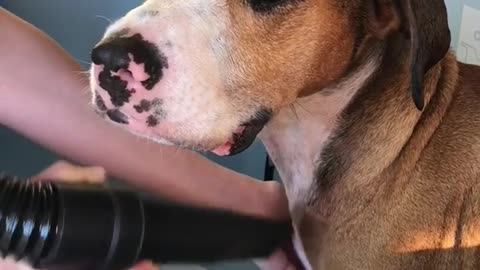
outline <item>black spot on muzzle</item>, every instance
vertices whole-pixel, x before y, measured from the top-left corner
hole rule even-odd
[[[158,118],[153,115],[151,115],[147,117],[146,123],[148,127],[153,127],[157,126],[159,122]]]
[[[102,111],[106,111],[108,109],[104,101],[100,95],[99,96],[98,92],[95,92],[95,105],[97,106],[98,110]]]
[[[137,113],[149,112],[151,108],[152,104],[152,102],[144,99],[142,99],[138,105],[135,105],[133,106]]]
[[[124,124],[128,124],[128,117],[117,109],[111,109],[113,110],[108,110],[106,114],[111,120],[117,123]]]
[[[104,69],[99,75],[98,79],[100,87],[106,90],[110,96],[112,104],[117,107],[123,106],[125,102],[128,103],[132,93],[127,89],[127,82],[123,81],[119,76],[112,76],[109,70]]]

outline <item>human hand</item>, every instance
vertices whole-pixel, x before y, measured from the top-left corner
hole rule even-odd
[[[75,165],[65,161],[58,161],[31,178],[34,181],[40,181],[44,180],[55,181],[60,181],[70,183],[76,183],[80,182],[100,184],[106,182],[107,176],[106,172],[102,167],[92,166],[88,166],[86,167]],[[129,270],[158,270],[159,266],[155,265],[151,262],[147,261],[142,261]],[[4,262],[0,261],[0,269],[17,270],[27,270],[26,266],[19,264],[14,264],[8,261]]]
[[[33,181],[40,181],[44,180],[55,181],[60,181],[66,183],[76,183],[80,182],[91,183],[104,183],[106,180],[106,171],[101,167],[90,166],[86,167],[75,165],[70,163],[66,161],[61,160],[54,163],[36,175],[30,178]]]
[[[305,268],[298,257],[296,252],[293,247],[293,243],[291,240],[286,246],[280,247],[268,257],[262,259],[254,260],[255,264],[262,270],[304,270]],[[288,203],[284,188],[278,181],[267,181],[262,183],[266,192],[265,197],[269,199],[269,203],[267,204],[266,217],[278,220],[286,220],[290,218]]]
[[[266,181],[264,182],[260,182],[263,190],[263,199],[264,197],[263,206],[265,209],[264,217],[271,219],[278,220],[286,220],[290,219],[290,215],[288,203],[288,199],[284,188],[279,182],[275,181]]]
[[[287,246],[278,249],[267,258],[265,259],[255,260],[254,263],[262,270],[304,270],[306,269],[300,260],[295,250],[291,241]]]

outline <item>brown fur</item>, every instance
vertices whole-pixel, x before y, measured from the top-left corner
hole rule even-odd
[[[360,92],[344,113],[338,130],[324,151],[328,156],[324,155],[317,172],[316,189],[312,191],[308,209],[299,224],[307,255],[314,269],[480,269],[480,68],[459,63],[450,52],[426,73],[424,81],[425,109],[421,112],[415,108],[410,95],[411,62],[397,59],[410,56],[404,52],[402,42],[398,37],[393,37],[388,41],[383,63],[375,77]],[[422,34],[445,30],[432,28]]]
[[[305,241],[305,248],[314,266],[325,260],[328,269],[478,269],[480,265],[480,165],[480,87],[480,80],[471,74],[480,74],[480,68],[457,63],[452,54],[448,56],[427,75],[426,86],[429,101],[424,113],[420,114],[412,105],[408,95],[408,81],[405,74],[400,73],[387,79],[391,84],[383,82],[376,85],[383,90],[368,98],[370,106],[355,107],[355,103],[346,115],[346,119],[366,119],[351,123],[333,150],[337,162],[345,165],[342,172],[332,171],[339,175],[332,184],[320,187],[313,196],[306,214],[301,222],[300,230]],[[358,136],[360,128],[365,135]],[[318,251],[321,245],[327,250]],[[319,238],[323,244],[319,245]]]
[[[345,73],[351,60],[354,48],[354,30],[348,19],[348,10],[339,9],[331,0],[309,0],[296,7],[278,12],[282,14],[260,16],[245,8],[244,1],[228,0],[229,9],[233,19],[231,27],[232,31],[227,38],[235,47],[229,51],[229,56],[232,60],[230,92],[235,94],[230,98],[243,100],[247,97],[254,98],[255,103],[262,103],[264,107],[276,109],[289,104],[298,96],[299,92],[314,92],[330,84]]]
[[[370,269],[480,269],[480,111],[480,68],[458,63],[451,53],[445,53],[450,41],[442,1],[359,1],[318,0],[308,1],[300,8],[269,18],[234,10],[241,6],[230,1],[233,14],[243,14],[233,26],[237,38],[235,44],[241,49],[232,51],[232,59],[238,58],[242,65],[257,68],[246,76],[237,70],[237,74],[243,81],[247,76],[256,90],[249,93],[274,108],[287,105],[299,96],[308,96],[342,77],[367,58],[373,48],[383,48],[384,54],[379,71],[358,94],[344,112],[330,144],[326,146],[318,168],[316,182],[305,214],[297,223],[307,255],[314,269]],[[420,80],[419,85],[411,81],[414,77]],[[299,47],[306,52],[298,52]]]

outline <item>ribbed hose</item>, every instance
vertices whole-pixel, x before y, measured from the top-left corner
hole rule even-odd
[[[52,244],[56,236],[59,213],[59,207],[58,192],[54,184],[48,183],[33,183],[14,178],[4,176],[0,178],[0,252],[3,254],[13,255],[20,260],[27,260],[31,263],[36,265],[40,260],[48,255],[52,248]]]
[[[217,210],[198,208],[142,198],[132,191],[108,188],[102,185],[83,185],[63,183],[32,183],[16,178],[4,176],[0,178],[0,251],[3,256],[13,256],[20,260],[25,260],[35,267],[44,269],[79,270],[93,269],[98,270],[124,270],[141,260],[147,259],[160,263],[200,263],[234,259],[258,258],[266,256],[290,239],[291,229],[289,222],[274,222]]]

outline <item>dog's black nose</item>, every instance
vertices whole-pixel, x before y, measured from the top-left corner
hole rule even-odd
[[[122,69],[127,70],[131,61],[134,61],[135,64],[144,64],[144,72],[148,75],[148,79],[141,82],[147,90],[151,90],[156,83],[160,80],[163,75],[163,68],[168,68],[168,64],[167,59],[154,44],[143,39],[142,35],[136,34],[130,37],[120,37],[108,39],[94,48],[91,53],[91,59],[94,64],[99,65],[103,65],[104,70],[108,72],[112,71],[116,72]],[[108,91],[110,89],[104,89]]]
[[[122,124],[129,124],[127,116],[121,112],[117,109],[111,109],[113,110],[108,110],[106,114],[112,121]]]

